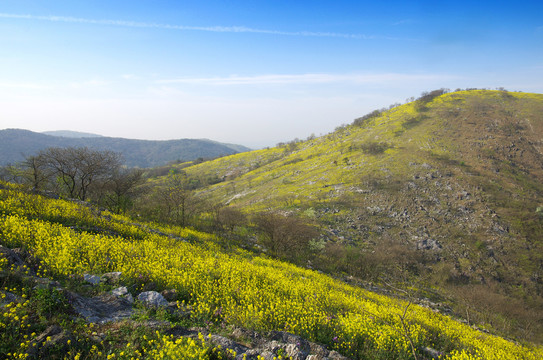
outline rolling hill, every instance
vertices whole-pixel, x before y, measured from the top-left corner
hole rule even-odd
[[[188,175],[197,178],[216,177],[224,181],[198,190],[200,197],[237,208],[247,213],[273,211],[309,218],[321,228],[321,254],[311,261],[322,270],[353,275],[358,278],[373,281],[389,273],[407,274],[443,290],[442,294],[469,317],[470,306],[479,305],[479,321],[497,324],[495,314],[519,320],[522,325],[512,320],[503,320],[503,328],[541,339],[543,309],[543,95],[500,91],[473,90],[448,93],[432,92],[413,102],[367,115],[325,136],[286,144],[281,147],[238,154],[185,168]]]
[[[98,150],[108,150],[121,153],[127,166],[144,168],[158,166],[171,162],[181,160],[189,161],[199,158],[213,158],[249,150],[249,149],[240,145],[226,144],[204,139],[186,139],[159,141],[139,140],[98,136],[93,137],[55,136],[18,129],[0,130],[0,165],[12,164],[22,160],[27,156],[33,155],[43,149],[50,147],[86,147]]]
[[[543,311],[542,283],[543,253],[543,153],[543,95],[473,90],[448,93],[437,91],[425,94],[414,102],[371,113],[322,137],[287,143],[279,147],[232,155],[205,162],[176,164],[166,177],[154,176],[144,187],[151,191],[134,200],[135,218],[109,212],[85,202],[51,198],[27,191],[24,186],[0,182],[0,328],[0,351],[19,358],[71,358],[310,359],[537,359],[542,357]],[[201,230],[152,221],[136,206],[143,201],[155,215],[170,199],[183,200],[182,213],[193,211]],[[320,233],[302,248],[287,247],[285,252],[272,251],[264,239],[261,223],[279,218],[299,220],[292,222],[275,222],[270,239],[287,229],[289,242],[312,228]],[[230,208],[230,219],[220,219],[220,213]],[[164,180],[170,188],[157,188]],[[206,224],[215,234],[202,231]]]

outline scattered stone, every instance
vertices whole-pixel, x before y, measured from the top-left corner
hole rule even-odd
[[[287,356],[291,358],[293,360],[303,360],[307,357],[307,353],[301,349],[300,345],[296,344],[288,344],[285,349],[286,351]]]
[[[127,288],[124,286],[112,290],[111,293],[112,294],[116,296],[121,297],[126,295],[130,293],[128,292]]]
[[[145,291],[147,292],[143,292],[138,295],[138,300],[142,302],[145,306],[150,307],[163,307],[161,306],[167,307],[168,305],[168,301],[159,293],[155,291]]]
[[[327,360],[327,358],[321,355],[308,355],[306,358],[306,360]]]
[[[83,277],[85,282],[95,285],[99,284],[101,279],[100,276],[88,274],[84,274]]]
[[[104,323],[129,319],[133,313],[132,303],[127,298],[118,296],[111,294],[103,294],[90,298],[84,297],[75,293],[68,292],[67,297],[75,312],[86,319],[88,322],[95,323]]]
[[[276,357],[274,353],[267,350],[264,351],[260,353],[260,357],[264,359],[265,360],[274,360]]]
[[[54,353],[62,353],[68,351],[70,342],[74,340],[71,334],[70,334],[57,325],[51,325],[42,333],[32,340],[26,354],[28,359],[36,359],[47,358]]]
[[[210,339],[210,342],[215,345],[221,347],[221,349],[230,349],[236,352],[236,354],[242,354],[246,352],[250,349],[249,348],[223,336],[217,335],[212,335]]]
[[[348,360],[348,358],[338,353],[337,351],[333,350],[329,352],[328,359],[333,360]]]
[[[440,250],[442,249],[442,245],[436,240],[431,238],[426,238],[418,241],[417,240],[416,246],[417,250]]]
[[[130,302],[131,303],[135,302],[134,301],[133,296],[129,293],[127,288],[124,286],[115,289],[111,291],[111,294],[115,296],[124,298]]]

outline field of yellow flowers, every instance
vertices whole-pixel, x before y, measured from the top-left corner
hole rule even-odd
[[[176,289],[184,303],[193,307],[193,317],[211,322],[246,327],[257,331],[284,330],[323,344],[351,358],[413,359],[422,358],[423,348],[432,348],[442,353],[442,359],[543,359],[543,348],[527,345],[522,345],[476,330],[451,318],[421,307],[354,287],[313,271],[239,250],[226,253],[221,250],[213,236],[187,229],[138,224],[127,218],[96,210],[88,206],[26,193],[11,185],[3,184],[0,193],[0,245],[11,248],[24,248],[41,261],[41,272],[54,279],[89,273],[98,274],[114,271],[122,272],[123,282],[129,284],[154,283],[157,289]],[[150,358],[208,358],[204,339],[199,343],[181,339],[177,340],[159,334],[147,344],[148,351],[140,355]],[[7,331],[18,324],[22,336],[32,337],[25,330],[24,308],[28,302],[18,301],[1,308],[0,331]],[[109,356],[123,357],[119,350]],[[138,355],[123,349],[123,354]],[[73,351],[73,359],[82,356]],[[28,347],[24,340],[20,348]],[[5,268],[5,261],[0,260],[0,264]]]

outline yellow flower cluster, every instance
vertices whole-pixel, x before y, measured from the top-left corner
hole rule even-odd
[[[419,352],[425,346],[448,350],[443,358],[458,359],[500,359],[504,358],[538,359],[543,357],[542,348],[522,346],[495,336],[484,334],[440,314],[412,305],[404,318],[405,302],[372,293],[343,283],[321,274],[278,261],[254,256],[241,250],[231,254],[221,253],[212,241],[214,237],[194,231],[190,233],[201,240],[197,245],[153,232],[145,231],[123,219],[109,217],[109,228],[117,228],[119,233],[138,233],[138,237],[112,236],[77,231],[57,223],[31,218],[27,210],[9,204],[22,202],[12,197],[32,197],[11,191],[11,196],[2,195],[0,189],[0,207],[5,215],[0,215],[0,241],[4,246],[28,248],[48,268],[52,276],[121,271],[125,282],[152,281],[160,288],[174,288],[193,309],[193,315],[208,320],[263,330],[286,330],[311,340],[324,343],[350,357],[361,358],[377,353],[389,354],[389,358],[410,358],[413,344]],[[147,353],[150,358],[174,358],[203,359],[209,353],[205,344],[186,339],[159,337]],[[54,201],[64,219],[84,214],[86,210],[62,201]],[[188,234],[187,230],[170,228],[178,236]],[[47,201],[45,208],[51,208]]]
[[[146,359],[147,358],[158,360],[173,359],[201,360],[205,360],[209,359],[211,354],[210,347],[206,345],[204,337],[200,333],[198,341],[188,338],[180,337],[182,338],[175,339],[171,336],[161,336],[157,333],[158,339],[156,340],[151,340],[143,347],[149,350],[144,351]],[[220,353],[216,354],[215,358],[221,358]]]
[[[21,302],[14,301],[9,303],[4,306],[0,307],[0,344],[6,344],[15,342],[18,344],[18,348],[16,352],[6,354],[10,358],[25,358],[25,354],[30,345],[32,339],[26,334],[27,329],[31,327],[31,321],[28,314],[29,300]],[[5,299],[5,295],[1,293],[1,297],[0,302]],[[4,289],[7,290],[13,291],[17,289]]]

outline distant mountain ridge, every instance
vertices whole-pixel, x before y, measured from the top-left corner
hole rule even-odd
[[[100,137],[104,137],[101,135],[90,133],[82,132],[67,130],[57,130],[55,131],[50,131],[40,132],[43,134],[54,136],[73,138],[87,138]]]
[[[200,158],[215,158],[221,156],[234,154],[250,150],[250,149],[241,145],[222,143],[206,139],[184,139],[160,141],[127,139],[123,138],[115,138],[89,134],[66,131],[52,132],[63,136],[57,136],[20,129],[5,129],[0,131],[0,166],[11,164],[21,161],[27,156],[33,155],[43,149],[50,147],[87,147],[93,149],[114,151],[122,154],[126,165],[130,167],[153,167],[163,165],[173,161],[181,160],[188,161]]]

